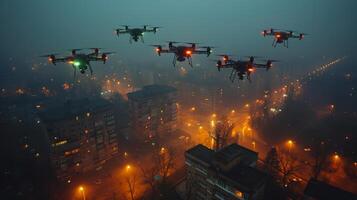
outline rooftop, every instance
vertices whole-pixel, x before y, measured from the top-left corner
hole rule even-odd
[[[238,164],[230,170],[225,172],[221,170],[220,174],[234,184],[232,185],[238,186],[239,188],[243,187],[249,190],[249,189],[253,189],[257,188],[267,180],[268,176],[267,174],[255,168],[248,166],[240,164]]]
[[[66,119],[66,118],[81,114],[88,112],[90,112],[97,111],[101,109],[106,108],[112,104],[108,101],[104,99],[100,98],[96,98],[92,99],[84,98],[85,99],[66,101],[66,102],[59,105],[53,106],[40,113],[40,117],[45,121],[56,121]]]
[[[305,189],[304,193],[305,195],[313,198],[319,200],[333,200],[337,199],[350,200],[355,200],[357,199],[357,195],[356,195],[352,193],[333,186],[321,181],[319,181],[315,179],[310,179]]]
[[[217,152],[216,151],[215,158],[215,159],[223,164],[227,164],[233,160],[237,158],[239,158],[240,162],[242,162],[248,165],[253,161],[256,161],[258,156],[258,153],[239,145],[235,143],[225,147]]]
[[[130,100],[140,100],[153,97],[160,95],[169,93],[178,91],[177,90],[177,89],[173,87],[165,85],[149,85],[145,86],[140,90],[130,93],[127,94],[127,95]]]
[[[194,147],[186,151],[186,153],[198,159],[203,161],[204,162],[209,163],[207,164],[211,163],[212,157],[213,159],[214,151],[201,144],[199,144]]]
[[[201,144],[197,145],[194,147],[186,151],[186,154],[188,154],[196,159],[208,164],[209,168],[219,174],[222,178],[226,180],[236,187],[247,190],[252,190],[258,187],[262,184],[267,180],[268,176],[267,174],[253,167],[249,166],[251,162],[255,162],[258,158],[258,153],[253,151],[234,143],[230,145],[225,147],[216,153],[212,150]],[[221,169],[221,165],[232,165],[232,167],[227,170]],[[230,162],[238,159],[240,162]],[[215,165],[218,161],[220,165]]]

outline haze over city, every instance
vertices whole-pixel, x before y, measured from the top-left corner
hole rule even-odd
[[[337,196],[356,200],[357,187],[356,126],[357,117],[356,76],[356,2],[352,0],[302,0],[298,1],[268,0],[235,0],[213,1],[183,0],[125,1],[110,0],[16,1],[5,0],[0,2],[1,40],[0,61],[0,105],[1,152],[2,162],[0,195],[6,199],[239,199],[333,199]]]

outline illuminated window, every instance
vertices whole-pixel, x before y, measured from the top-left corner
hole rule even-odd
[[[243,193],[239,191],[236,191],[235,193],[235,197],[236,196],[240,198],[243,198]]]

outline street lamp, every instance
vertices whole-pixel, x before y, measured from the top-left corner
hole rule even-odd
[[[79,191],[80,191],[82,195],[82,199],[85,200],[86,199],[85,196],[85,191],[83,186],[81,186],[79,187]]]
[[[289,140],[287,141],[288,149],[289,154],[293,145],[293,141],[292,140]]]

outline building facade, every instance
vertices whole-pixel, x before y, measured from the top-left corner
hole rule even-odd
[[[164,85],[147,85],[149,86],[144,86],[141,90],[127,94],[129,103],[129,107],[130,123],[132,130],[134,136],[140,139],[148,140],[168,135],[177,129],[177,90],[172,87]]]
[[[50,160],[58,178],[63,180],[67,179],[77,173],[81,173],[100,168],[105,162],[114,157],[118,152],[118,144],[116,128],[115,114],[110,103],[102,99],[98,99],[91,101],[86,99],[74,102],[67,102],[65,105],[55,109],[50,109],[41,115],[44,123],[44,129],[47,134],[50,151]]]
[[[186,194],[189,199],[198,200],[231,200],[235,199],[240,200],[258,200],[263,198],[266,184],[269,176],[259,170],[255,167],[258,157],[257,153],[236,144],[231,144],[216,152],[202,145],[198,145],[185,152],[185,161],[187,169],[186,190]]]

